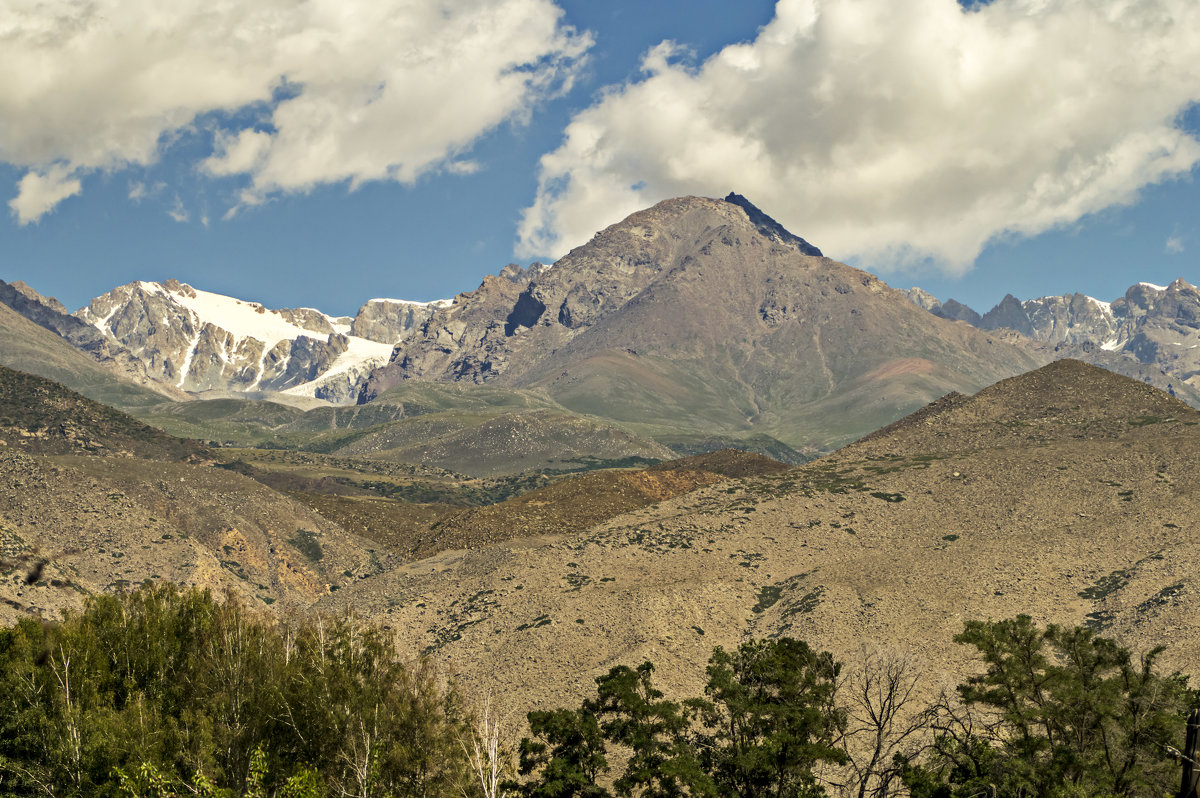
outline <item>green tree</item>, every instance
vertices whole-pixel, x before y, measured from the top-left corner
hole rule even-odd
[[[535,711],[528,714],[531,736],[521,740],[519,751],[519,774],[530,778],[519,788],[527,798],[609,798],[610,793],[596,782],[609,769],[603,732],[597,719],[586,704],[579,709],[563,709]]]
[[[987,669],[958,687],[961,708],[947,702],[935,727],[939,732],[930,766],[910,768],[907,778],[915,795],[969,795],[987,787],[999,795],[1028,796],[1092,795],[1160,795],[1170,793],[1178,776],[1176,766],[1166,755],[1166,747],[1180,740],[1187,698],[1186,681],[1177,674],[1163,676],[1154,671],[1161,647],[1135,659],[1130,651],[1086,628],[1039,627],[1025,615],[998,622],[969,621],[955,641],[976,647]]]
[[[712,703],[705,715],[708,730],[703,747],[707,767],[721,795],[743,798],[794,798],[824,794],[812,771],[822,763],[844,763],[845,755],[836,745],[836,739],[845,724],[845,712],[834,704],[840,667],[828,652],[814,652],[806,643],[789,638],[746,642],[731,654],[718,647],[710,660],[706,693]]]
[[[232,595],[217,601],[210,593],[163,586],[147,586],[126,595],[90,597],[84,610],[53,624],[25,620],[0,631],[0,786],[6,795],[99,796],[137,795],[316,796],[327,790],[340,796],[411,796],[422,798],[458,798],[469,781],[467,763],[458,742],[465,726],[453,691],[440,689],[434,671],[422,662],[410,667],[401,660],[393,636],[352,617],[310,619],[289,626],[250,610]]]
[[[600,720],[605,739],[629,750],[630,754],[621,776],[614,781],[615,792],[624,798],[675,798],[688,795],[708,795],[714,792],[713,784],[698,759],[691,735],[691,716],[688,707],[663,699],[663,693],[652,685],[653,664],[646,661],[635,670],[626,666],[615,667],[606,675],[597,679],[597,698],[588,706]]]

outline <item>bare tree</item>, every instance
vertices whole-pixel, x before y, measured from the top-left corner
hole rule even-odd
[[[502,720],[489,692],[484,699],[482,707],[471,728],[469,740],[460,738],[460,743],[466,755],[472,771],[482,790],[483,798],[503,798],[502,784],[506,777],[514,775],[512,764],[512,753],[509,747],[502,744],[501,737]]]
[[[848,761],[838,777],[827,779],[842,795],[860,798],[887,798],[901,792],[900,767],[896,758],[911,759],[930,745],[927,732],[935,715],[932,708],[919,705],[919,684],[922,676],[907,653],[894,650],[874,650],[862,647],[857,667],[850,669],[839,688],[847,714],[847,726],[840,742]]]

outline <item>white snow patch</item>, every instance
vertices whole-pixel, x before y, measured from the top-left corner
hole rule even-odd
[[[114,337],[108,325],[113,316],[125,305],[117,304],[112,307],[106,316],[101,319],[96,320],[92,322],[95,327],[110,337]],[[86,312],[90,315],[90,311]]]
[[[1137,284],[1154,290],[1160,292],[1166,291],[1167,287],[1154,284],[1148,282],[1142,281]]]
[[[1111,303],[1099,300],[1093,297],[1087,296],[1086,299],[1101,309],[1104,314],[1110,317],[1113,315],[1112,310]]]
[[[364,304],[377,303],[381,303],[410,305],[420,307],[444,308],[453,304],[453,299],[440,299],[427,302],[423,302],[391,298],[375,298],[369,300]]]
[[[316,388],[340,377],[348,378],[362,374],[389,361],[394,345],[375,342],[352,336],[349,340],[349,348],[337,358],[329,369],[311,381],[286,389],[281,393],[297,396],[315,396]]]
[[[180,376],[176,387],[182,387],[190,371],[191,365],[195,355],[203,328],[203,324],[196,323],[196,332],[190,343],[183,363],[180,368]]]
[[[1113,338],[1101,344],[1101,349],[1108,351],[1113,351],[1119,348],[1119,342],[1117,338]]]
[[[252,391],[258,389],[264,377],[266,360],[271,350],[264,343],[258,366],[257,376],[253,384],[247,390]]]
[[[263,341],[269,349],[282,340],[295,340],[302,336],[319,339],[320,335],[290,322],[274,311],[265,310],[261,304],[239,300],[234,298],[193,288],[195,296],[174,292],[167,292],[161,285],[150,283],[161,291],[169,294],[173,302],[193,312],[197,318],[229,332],[234,338],[231,347],[244,338],[252,338]]]
[[[323,314],[335,331],[340,334],[349,335],[352,328],[353,321],[353,317],[344,316],[340,317],[332,317],[325,314]]]

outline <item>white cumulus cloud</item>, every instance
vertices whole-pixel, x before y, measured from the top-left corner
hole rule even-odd
[[[10,209],[17,218],[19,224],[23,226],[36,221],[49,210],[65,199],[80,193],[82,189],[81,181],[73,175],[68,167],[61,165],[54,165],[44,172],[30,171],[18,182],[18,196],[9,202]]]
[[[462,172],[465,153],[480,136],[506,122],[526,120],[532,103],[568,87],[591,40],[562,23],[562,11],[550,0],[257,0],[245,4],[196,0],[7,0],[0,28],[0,160],[29,169],[13,206],[23,221],[34,220],[81,187],[64,176],[155,163],[175,135],[203,123],[217,126],[215,155],[202,164],[211,176],[248,175],[247,202],[261,201],[273,192],[305,190],[324,182],[407,181],[443,166]],[[57,174],[57,193],[45,182]]]
[[[560,148],[542,157],[537,198],[524,214],[517,248],[525,255],[556,256],[588,239],[595,230],[659,199],[684,194],[718,195],[734,189],[835,258],[859,257],[885,269],[928,257],[950,271],[966,270],[987,240],[1005,233],[1036,234],[1104,208],[1134,201],[1141,187],[1185,173],[1200,160],[1200,143],[1176,125],[1181,111],[1200,98],[1200,2],[1184,0],[999,0],[966,12],[954,0],[779,0],[774,18],[752,41],[727,47],[697,67],[678,60],[669,42],[646,55],[642,78],[608,90],[571,120]]]

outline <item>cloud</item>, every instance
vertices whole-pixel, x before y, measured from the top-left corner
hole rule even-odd
[[[177,196],[172,206],[167,212],[168,216],[176,222],[181,223],[189,222],[190,216],[183,203],[181,198]]]
[[[1000,0],[965,11],[953,0],[779,0],[774,19],[750,42],[729,46],[697,67],[680,60],[670,43],[654,48],[644,59],[641,78],[609,89],[571,120],[561,146],[541,159],[538,194],[520,224],[518,250],[524,256],[557,256],[624,215],[663,198],[685,194],[721,195],[734,189],[836,258],[862,258],[876,267],[893,268],[929,259],[950,272],[966,271],[988,239],[1005,234],[1035,234],[1116,204],[1133,202],[1143,186],[1186,173],[1200,160],[1200,143],[1175,125],[1181,111],[1200,96],[1200,4],[1187,0]]]
[[[128,197],[131,201],[137,202],[160,193],[167,187],[166,183],[160,181],[149,185],[141,181],[131,181]]]
[[[16,217],[19,224],[23,226],[36,221],[49,210],[66,198],[79,194],[82,190],[81,181],[73,175],[69,167],[61,165],[54,165],[44,172],[30,171],[18,182],[18,196],[9,202],[9,206]]]
[[[570,86],[591,39],[562,24],[562,11],[550,0],[258,0],[252,3],[214,3],[209,0],[11,0],[0,23],[0,120],[0,160],[45,176],[52,167],[76,175],[154,163],[182,132],[212,130],[216,152],[202,163],[202,171],[217,177],[246,175],[246,202],[261,201],[275,192],[302,191],[329,182],[410,181],[445,164],[454,165],[480,136],[508,121],[525,121],[533,104]],[[25,195],[22,188],[23,219],[32,220],[53,208],[52,194]]]
[[[1182,237],[1177,235],[1172,235],[1167,238],[1165,245],[1165,252],[1169,254],[1179,254],[1184,252],[1185,246]]]

